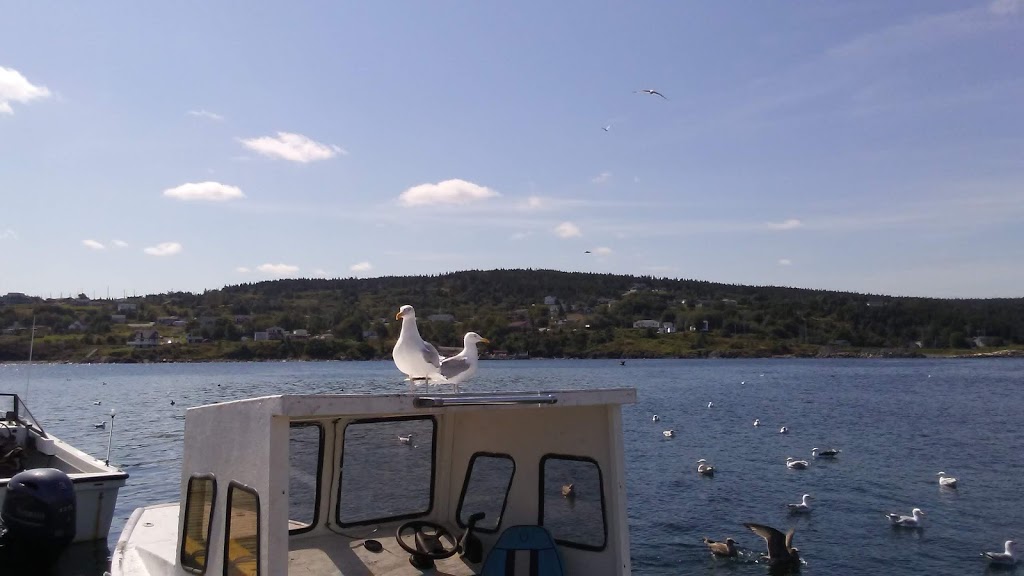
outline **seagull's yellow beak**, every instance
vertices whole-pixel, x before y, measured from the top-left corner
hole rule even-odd
[[[486,338],[481,338],[480,341],[482,343],[488,344],[491,342]]]
[[[395,318],[397,320],[402,318],[402,314],[401,312],[397,312]]]

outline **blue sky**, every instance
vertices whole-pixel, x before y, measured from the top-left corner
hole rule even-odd
[[[99,297],[211,289],[242,282],[288,277],[332,277],[433,274],[465,269],[536,268],[690,278],[730,283],[794,286],[899,295],[955,297],[1024,296],[1024,0],[788,2],[576,2],[118,2],[8,3],[0,20],[0,291],[52,296],[82,292]],[[668,99],[634,91],[656,89]]]

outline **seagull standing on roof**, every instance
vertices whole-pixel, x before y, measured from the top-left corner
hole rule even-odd
[[[661,93],[655,90],[651,89],[642,89],[634,91],[634,93],[644,93],[650,95],[656,95],[661,97],[667,100],[667,97]]]
[[[403,305],[396,315],[396,319],[402,319],[401,331],[393,351],[393,358],[396,365],[410,380],[437,380],[441,379],[440,371],[441,357],[433,345],[423,340],[419,333],[416,321],[415,311],[411,305]]]
[[[467,332],[464,337],[464,349],[456,355],[442,360],[438,369],[447,382],[454,384],[456,393],[460,384],[475,375],[479,361],[478,356],[477,343],[489,343],[489,340],[474,332]]]

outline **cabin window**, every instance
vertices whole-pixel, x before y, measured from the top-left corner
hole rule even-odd
[[[316,524],[319,507],[319,491],[324,433],[321,425],[314,423],[293,423],[290,428],[289,455],[289,487],[288,491],[289,507],[289,525],[290,533],[306,532]]]
[[[228,502],[225,529],[225,551],[224,576],[260,576],[260,561],[259,499],[256,491],[237,482],[230,482],[227,498]]]
[[[540,487],[541,495],[539,523],[548,529],[559,544],[587,550],[603,550],[606,544],[607,532],[602,476],[598,463],[591,458],[557,455],[547,455],[542,458]],[[572,484],[571,494],[562,490]]]
[[[515,462],[510,456],[502,454],[476,453],[471,458],[460,498],[458,510],[458,522],[461,527],[467,527],[469,516],[479,512],[484,512],[486,516],[475,525],[476,529],[485,532],[496,532],[505,508],[515,469]]]
[[[336,513],[340,525],[366,524],[395,519],[415,517],[428,512],[432,509],[436,421],[431,417],[366,420],[350,423],[345,427],[342,453],[338,504]]]
[[[193,475],[189,480],[187,485],[184,518],[184,528],[180,556],[180,564],[185,570],[197,574],[204,574],[206,570],[209,547],[209,536],[211,528],[212,514],[216,493],[216,481],[212,475]]]

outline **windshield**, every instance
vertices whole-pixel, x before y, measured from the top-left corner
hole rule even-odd
[[[41,425],[33,416],[17,394],[0,394],[0,416],[7,422],[18,422],[26,427],[34,429],[36,432],[45,437],[46,435]]]

